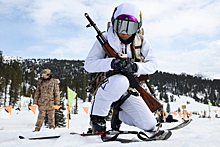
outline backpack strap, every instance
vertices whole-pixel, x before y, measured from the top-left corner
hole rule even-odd
[[[143,28],[141,29],[137,32],[134,40],[131,47],[132,53],[132,58],[137,62],[142,62],[144,59],[144,57],[141,52],[141,49],[143,41],[144,30]]]

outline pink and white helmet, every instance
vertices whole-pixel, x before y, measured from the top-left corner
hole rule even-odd
[[[141,27],[142,23],[142,14],[139,8],[135,5],[131,3],[123,3],[116,7],[112,16],[111,23],[112,21],[113,28],[115,32],[120,33],[130,34],[129,35],[136,33]]]

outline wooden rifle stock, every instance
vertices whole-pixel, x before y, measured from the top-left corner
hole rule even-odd
[[[143,99],[151,111],[154,112],[164,106],[160,103],[152,96],[143,89],[136,80],[133,76],[133,75],[125,71],[121,71],[121,74],[127,77],[129,81],[130,85],[131,88],[135,88],[141,95]],[[102,47],[106,53],[108,57],[113,57],[117,59],[121,59],[120,58],[116,52],[114,50],[109,44],[108,42],[102,34],[100,30],[98,29],[96,25],[92,20],[87,13],[85,13],[85,17],[88,19],[89,23],[87,26],[88,27],[93,26],[96,31],[99,34],[96,36],[98,40],[102,46]]]
[[[160,103],[152,96],[147,92],[140,86],[135,88],[141,95],[143,99],[148,106],[152,113],[153,112],[154,112],[159,109],[163,107],[164,106]]]
[[[151,95],[142,88],[133,76],[134,75],[129,74],[131,73],[121,71],[122,74],[128,78],[130,85],[131,88],[135,88],[141,95],[141,96],[151,111],[152,112],[154,112],[159,109],[163,107],[163,105],[159,102]]]

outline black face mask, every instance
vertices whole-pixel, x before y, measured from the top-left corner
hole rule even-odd
[[[118,34],[117,32],[117,34],[121,42],[125,44],[129,44],[134,40],[136,33],[134,34],[132,34],[132,36],[126,40],[124,40],[121,38],[120,37]]]

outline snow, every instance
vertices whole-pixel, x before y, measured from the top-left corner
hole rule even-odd
[[[220,118],[214,118],[215,114],[212,110],[217,110],[218,115],[220,116],[220,107],[211,106],[211,119],[207,118],[198,118],[198,115],[194,115],[191,117],[193,120],[190,125],[186,127],[176,131],[172,131],[173,134],[168,141],[142,142],[137,142],[133,143],[123,144],[119,142],[105,142],[104,144],[98,136],[82,137],[78,135],[70,135],[69,132],[77,132],[79,133],[86,132],[89,127],[89,117],[82,108],[85,107],[90,107],[91,103],[87,102],[78,101],[78,115],[71,114],[71,118],[69,128],[56,128],[55,130],[51,130],[43,126],[41,132],[33,132],[37,118],[38,110],[35,114],[27,108],[27,104],[21,106],[21,111],[16,110],[12,108],[12,116],[8,113],[2,108],[0,108],[0,147],[12,147],[16,146],[20,147],[37,147],[41,146],[42,147],[46,146],[61,147],[103,147],[121,146],[132,147],[136,146],[141,147],[147,146],[152,147],[198,147],[215,147],[219,146],[220,142]],[[183,96],[177,98],[176,102],[170,102],[171,110],[176,111],[178,107],[183,108],[180,106],[185,105],[188,112],[193,111],[208,111],[208,105],[203,104],[196,102],[191,98]],[[61,135],[61,137],[57,139],[41,140],[21,140],[17,137],[20,135],[31,137],[53,135]],[[180,121],[173,123],[163,123],[163,128],[169,128],[181,122],[181,118],[177,115],[173,116]],[[122,124],[121,130],[134,130],[141,131],[140,129]],[[128,134],[120,137],[127,138],[136,138],[136,136]],[[28,103],[28,99],[24,99],[21,103]],[[110,129],[110,123],[111,122],[107,121],[107,128]],[[188,101],[190,104],[185,103]]]
[[[21,63],[24,59],[20,57],[7,56],[3,56],[4,63],[5,62],[10,62],[11,60],[15,60]]]

